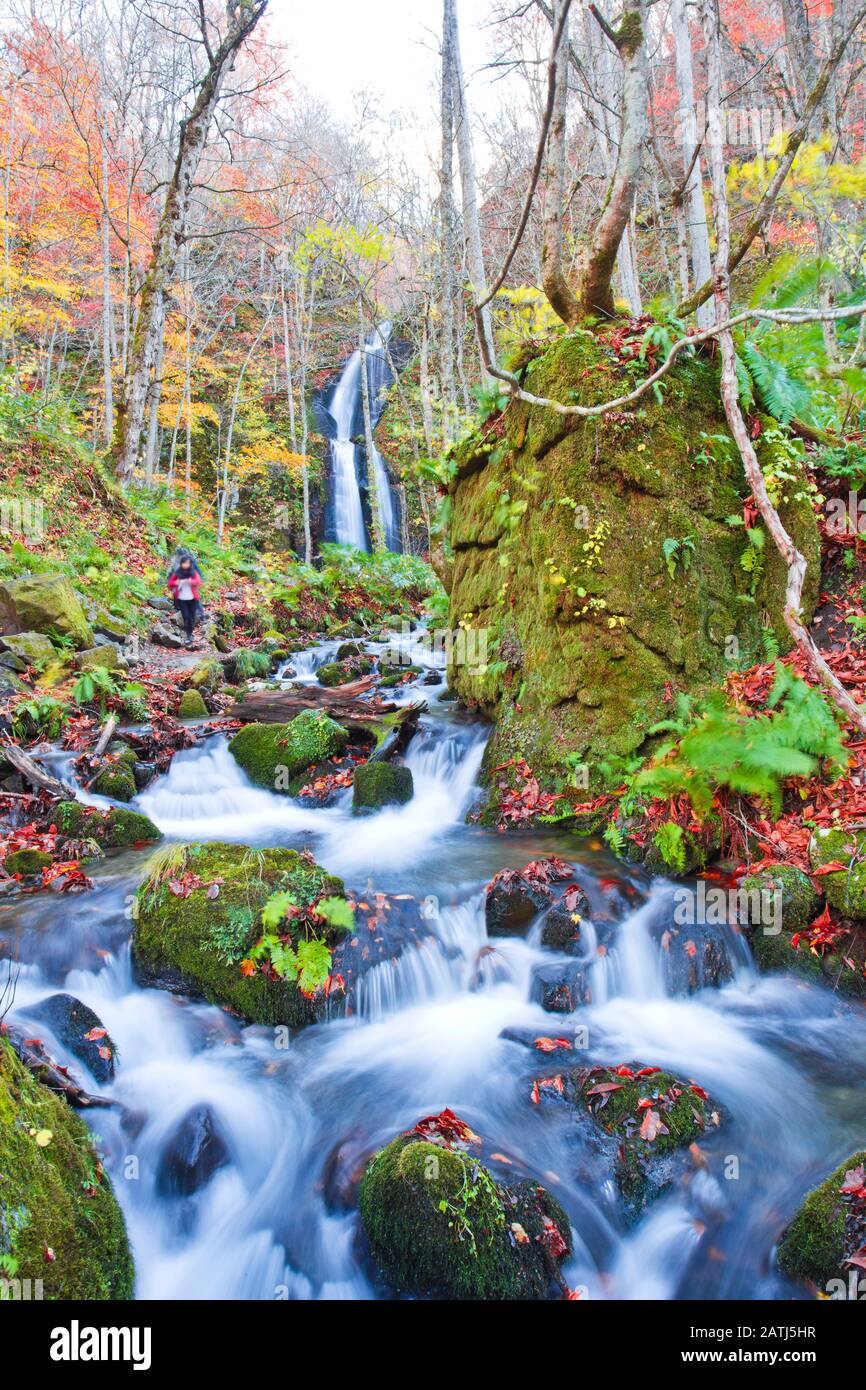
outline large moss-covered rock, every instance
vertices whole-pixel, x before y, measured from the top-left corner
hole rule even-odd
[[[496,1181],[474,1156],[411,1132],[398,1137],[373,1157],[362,1179],[359,1195],[360,1216],[377,1265],[389,1286],[399,1293],[464,1300],[539,1300],[547,1297],[559,1263],[570,1247],[570,1224],[561,1206],[545,1189],[529,1181],[510,1187]]]
[[[41,1280],[45,1299],[109,1300],[131,1298],[133,1290],[133,1268],[123,1218],[83,1121],[59,1097],[40,1083],[21,1065],[8,1042],[0,1036],[0,1255],[6,1256],[4,1271],[21,1280]]]
[[[145,980],[171,990],[196,995],[230,1008],[254,1023],[300,1027],[321,1017],[325,1002],[321,995],[306,998],[291,980],[259,970],[247,975],[240,966],[263,933],[261,910],[273,893],[288,892],[301,907],[323,895],[341,895],[343,883],[305,856],[286,848],[256,849],[241,845],[215,843],[174,847],[159,856],[136,898],[133,956],[137,970]],[[336,942],[340,933],[325,933],[325,940]]]
[[[412,772],[408,767],[381,761],[372,761],[356,767],[353,786],[353,813],[358,814],[368,813],[386,806],[407,804],[412,798],[414,790]]]
[[[10,634],[0,639],[0,649],[20,659],[24,667],[31,666],[41,670],[56,658],[56,653],[53,645],[48,637],[39,632],[23,632],[16,634]]]
[[[308,767],[340,752],[348,742],[348,733],[326,713],[305,710],[288,724],[250,724],[241,729],[230,741],[228,749],[253,783],[270,791],[292,794],[293,788],[291,780]]]
[[[199,690],[192,688],[183,692],[179,703],[178,714],[181,719],[203,719],[209,717],[209,711]]]
[[[128,668],[128,664],[119,649],[114,643],[108,642],[103,645],[90,648],[80,652],[76,659],[76,667],[83,671],[90,671],[98,668],[113,671],[120,671]]]
[[[52,859],[50,854],[36,849],[25,848],[13,852],[7,855],[4,864],[7,873],[11,875],[19,874],[23,876],[35,875],[51,865]]]
[[[860,1251],[866,1235],[866,1196],[858,1196],[856,1191],[843,1192],[842,1188],[863,1188],[866,1151],[853,1155],[819,1186],[808,1195],[785,1232],[778,1247],[777,1257],[781,1269],[794,1279],[810,1282],[824,1292],[829,1280],[842,1279],[846,1284],[852,1267],[844,1265],[844,1261]]]
[[[484,758],[488,772],[511,758],[525,758],[537,775],[553,779],[570,751],[587,763],[591,786],[601,779],[600,764],[613,754],[628,756],[643,748],[649,727],[663,715],[666,686],[701,696],[733,668],[761,658],[764,612],[783,650],[791,644],[782,619],[784,584],[767,542],[766,571],[752,596],[750,575],[740,566],[745,534],[725,519],[740,514],[747,490],[736,450],[719,441],[726,433],[716,368],[698,359],[683,362],[666,379],[663,402],[649,394],[633,407],[582,421],[516,400],[457,447],[451,494],[450,626],[464,625],[449,662],[449,683],[465,701],[476,703],[498,723]],[[621,395],[647,371],[643,364],[624,364],[604,335],[578,331],[563,337],[528,365],[524,386],[533,393],[565,402],[597,403]],[[795,459],[781,515],[809,564],[803,612],[808,620],[817,597],[819,547],[816,524]],[[663,543],[689,539],[693,548],[680,547],[671,577]]]
[[[161,832],[153,822],[143,814],[123,808],[114,808],[105,813],[86,807],[76,801],[65,801],[59,803],[54,814],[58,830],[66,837],[77,840],[92,840],[104,848],[120,848],[153,842],[162,838]]]
[[[840,865],[838,871],[823,873],[820,880],[829,905],[849,918],[866,919],[866,833],[852,829],[819,829],[812,836],[809,848],[810,863],[814,870],[834,863]]]
[[[128,802],[136,795],[137,787],[129,764],[122,761],[106,761],[99,769],[90,786],[90,790],[97,795],[104,796],[117,801]]]
[[[335,687],[349,683],[370,672],[373,668],[373,662],[368,659],[359,657],[346,661],[337,661],[326,663],[319,667],[316,674],[320,684],[326,687]]]
[[[0,628],[7,633],[33,632],[47,634],[55,633],[70,638],[77,649],[93,648],[93,634],[85,613],[70,581],[63,575],[40,574],[0,583]]]

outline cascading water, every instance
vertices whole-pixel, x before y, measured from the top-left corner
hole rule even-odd
[[[329,411],[337,431],[330,442],[333,485],[333,528],[335,541],[366,551],[370,549],[362,504],[357,462],[357,448],[354,442],[362,417],[361,374],[363,357],[357,349],[347,362],[330,402]],[[365,354],[371,415],[374,426],[383,409],[383,395],[393,377],[384,349],[392,329],[386,321],[367,337]],[[381,525],[386,547],[393,551],[400,551],[400,541],[390,480],[381,455],[374,445],[372,456]]]
[[[428,936],[409,952],[374,967],[358,985],[352,1014],[305,1029],[283,1048],[269,1028],[248,1026],[218,1009],[136,984],[130,966],[131,896],[145,869],[142,855],[131,852],[97,865],[93,893],[64,899],[62,929],[56,929],[57,898],[47,893],[0,902],[0,935],[13,944],[21,969],[11,1022],[49,994],[66,989],[94,1009],[120,1049],[116,1078],[102,1089],[123,1108],[87,1113],[101,1142],[133,1242],[139,1298],[369,1298],[382,1295],[357,1236],[356,1175],[370,1152],[421,1117],[450,1106],[508,1163],[501,1174],[534,1176],[551,1188],[571,1217],[575,1240],[565,1277],[593,1298],[787,1298],[801,1296],[772,1265],[772,1244],[804,1191],[863,1142],[866,1020],[823,988],[754,972],[739,933],[722,926],[719,939],[730,977],[721,988],[686,988],[669,972],[665,928],[672,921],[673,890],[550,828],[531,835],[502,836],[464,822],[484,745],[484,729],[461,720],[430,686],[430,711],[409,751],[416,796],[406,805],[357,821],[344,803],[318,810],[254,788],[240,774],[220,736],[201,749],[182,754],[137,802],[171,836],[308,845],[359,894],[376,888],[423,897]],[[724,1112],[724,1125],[700,1141],[705,1166],[688,1171],[633,1226],[624,1222],[604,1155],[565,1106],[540,1109],[529,1096],[545,1059],[519,1041],[520,1034],[568,1036],[580,1026],[589,1040],[580,1064],[633,1062],[666,1067],[705,1086]],[[533,1001],[533,974],[562,958],[529,937],[487,939],[481,887],[497,870],[549,852],[569,857],[592,910],[582,941],[592,998],[572,1014],[551,1016]],[[192,1113],[206,1113],[221,1144],[221,1161],[198,1191],[178,1196],[162,1179],[179,1125]],[[42,1024],[44,1043],[76,1075],[81,1067]],[[311,676],[322,647],[304,662]],[[737,1180],[727,1178],[735,1154]]]

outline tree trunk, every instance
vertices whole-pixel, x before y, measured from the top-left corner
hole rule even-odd
[[[101,231],[103,274],[102,332],[105,430],[106,445],[110,446],[114,429],[114,415],[112,369],[112,309],[111,286],[110,231],[109,172],[107,143],[104,128],[102,134],[102,200]]]
[[[208,46],[209,66],[199,85],[190,114],[180,125],[177,152],[140,297],[138,316],[132,337],[123,400],[117,411],[113,451],[116,475],[124,483],[128,482],[139,459],[149,383],[153,373],[162,329],[160,302],[174,273],[179,248],[182,241],[192,183],[206,145],[213,114],[219,100],[223,80],[236,55],[264,12],[269,0],[242,0],[230,13],[230,23],[225,37],[214,52]]]
[[[555,92],[547,146],[547,159],[542,220],[541,275],[544,292],[556,314],[569,326],[580,318],[580,307],[564,272],[562,255],[563,230],[562,225],[565,178],[568,83],[568,26],[563,26],[556,55]],[[552,18],[554,33],[561,24],[563,0],[554,0]]]
[[[442,380],[444,437],[446,443],[454,439],[457,411],[454,352],[455,334],[455,214],[453,196],[454,123],[453,37],[447,23],[447,10],[444,10],[443,21],[441,88],[441,153],[439,219],[440,225],[441,299],[440,364]]]
[[[679,102],[680,135],[684,175],[687,181],[681,196],[678,212],[684,211],[691,251],[692,283],[699,286],[711,277],[712,268],[701,172],[700,156],[694,157],[699,138],[695,114],[695,106],[692,51],[685,0],[671,0],[671,18],[675,47],[675,63]],[[697,319],[700,328],[708,327],[713,321],[713,306],[709,303],[698,306]],[[684,298],[688,293],[687,287],[683,292]]]
[[[463,220],[472,304],[479,303],[487,298],[487,284],[483,253],[472,134],[468,116],[455,0],[444,0],[444,25],[449,34],[449,45],[452,57],[451,68],[454,96],[457,141],[461,178]],[[490,307],[486,304],[481,310],[476,324],[479,334],[484,334],[484,340],[479,346],[481,361],[495,365],[495,348]]]
[[[612,317],[614,313],[612,278],[619,248],[629,223],[637,189],[647,131],[648,80],[647,75],[646,0],[632,0],[633,7],[625,11],[617,30],[612,30],[593,5],[591,10],[616,48],[623,63],[622,123],[616,167],[591,244],[582,255],[577,298],[579,316],[590,314]]]

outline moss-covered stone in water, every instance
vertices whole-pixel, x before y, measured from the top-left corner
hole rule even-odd
[[[830,906],[849,918],[866,919],[866,835],[861,830],[843,829],[818,829],[811,839],[809,849],[810,864],[814,870],[836,861],[843,866],[839,871],[822,874],[821,881],[825,895]]]
[[[169,848],[138,891],[132,955],[141,976],[169,989],[201,996],[210,1002],[231,1008],[253,1023],[300,1027],[316,1020],[322,1014],[323,1000],[305,998],[292,982],[258,971],[249,977],[241,974],[240,963],[262,935],[261,911],[270,896],[277,891],[291,891],[301,905],[323,895],[342,895],[343,883],[292,850],[282,848],[254,849],[241,845],[216,843]],[[203,882],[185,897],[173,894],[167,883],[189,871]],[[215,883],[219,892],[208,898],[207,887]]]
[[[305,710],[288,724],[250,724],[241,729],[230,741],[229,750],[243,770],[254,784],[272,791],[290,794],[292,789],[287,781],[308,767],[342,751],[348,741],[348,733],[326,714]]]
[[[316,673],[320,684],[329,688],[347,684],[370,672],[373,668],[373,662],[366,658],[355,658],[350,661],[326,663],[319,667]]]
[[[790,934],[806,929],[819,913],[821,902],[821,896],[807,873],[793,865],[779,864],[765,867],[760,873],[742,879],[741,890],[749,895],[750,903],[762,918],[765,912],[757,904],[767,902],[766,895],[779,895],[782,930]]]
[[[19,874],[26,876],[41,873],[42,869],[48,867],[52,861],[51,855],[45,852],[33,849],[21,849],[6,856],[5,869],[10,875]]]
[[[449,662],[449,682],[465,702],[474,702],[497,722],[482,765],[486,778],[511,758],[523,759],[554,790],[567,753],[577,753],[590,769],[591,789],[601,782],[600,766],[614,754],[629,757],[644,749],[649,727],[664,715],[666,686],[701,697],[729,672],[726,643],[736,635],[743,667],[763,657],[762,624],[765,611],[784,651],[791,643],[783,622],[784,583],[768,540],[766,570],[755,603],[747,603],[750,580],[739,562],[745,538],[725,520],[741,511],[746,488],[736,449],[713,445],[714,460],[707,461],[706,438],[727,435],[715,368],[706,361],[690,360],[669,373],[663,403],[647,395],[634,410],[603,419],[570,419],[516,400],[502,416],[503,438],[472,436],[457,451],[449,537],[454,553],[449,626],[471,619]],[[628,372],[601,334],[578,332],[562,337],[527,368],[526,389],[565,402],[599,403],[628,389]],[[781,515],[808,562],[806,619],[815,604],[819,554],[817,528],[810,504],[793,483]],[[663,549],[665,539],[694,538],[690,568],[668,575]],[[502,504],[503,495],[529,505],[519,514]],[[486,652],[471,644],[486,633]]]
[[[545,1189],[528,1182],[511,1189],[496,1182],[474,1157],[404,1134],[374,1155],[362,1179],[359,1195],[360,1216],[375,1259],[388,1285],[397,1292],[427,1297],[473,1300],[535,1300],[547,1298],[554,1262],[545,1245],[545,1219],[552,1222],[567,1248],[570,1244],[570,1224],[561,1207]],[[527,1239],[518,1239],[521,1227]]]
[[[90,790],[95,794],[107,797],[119,801],[127,802],[133,799],[137,790],[133,776],[127,768],[118,763],[107,765],[98,772],[91,785]]]
[[[839,1193],[847,1172],[866,1163],[866,1150],[850,1157],[822,1184],[809,1194],[785,1232],[778,1247],[777,1257],[781,1269],[793,1279],[812,1282],[820,1291],[826,1291],[826,1285],[831,1279],[842,1278],[846,1283],[851,1267],[843,1268],[843,1261],[851,1251],[845,1251],[845,1208]]]
[[[118,1300],[133,1297],[133,1268],[123,1218],[105,1174],[101,1168],[86,1126],[64,1101],[41,1084],[21,1065],[8,1042],[0,1036],[0,1254],[7,1257],[17,1279],[41,1280],[45,1299]],[[46,1248],[53,1251],[54,1259],[46,1259]]]
[[[200,719],[209,717],[209,712],[200,691],[193,688],[184,691],[179,704],[178,714],[181,719]]]
[[[359,813],[377,810],[385,806],[406,804],[413,796],[413,779],[411,770],[407,767],[381,761],[366,763],[356,768],[354,776],[353,797],[353,813]]]
[[[82,837],[92,839],[105,848],[119,848],[158,841],[163,837],[157,826],[146,815],[123,808],[113,808],[105,813],[84,808],[79,802],[65,801],[58,804],[54,814],[56,827],[64,836],[77,838]]]

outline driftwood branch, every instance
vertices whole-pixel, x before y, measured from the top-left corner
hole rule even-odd
[[[87,1092],[62,1068],[51,1058],[39,1040],[27,1037],[20,1028],[6,1024],[3,1028],[14,1052],[23,1065],[43,1084],[64,1098],[75,1109],[114,1108],[117,1102]]]
[[[75,788],[43,770],[33,758],[11,741],[5,741],[0,747],[3,759],[9,763],[33,785],[47,791],[50,795],[64,799],[75,799],[76,793]]]

